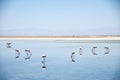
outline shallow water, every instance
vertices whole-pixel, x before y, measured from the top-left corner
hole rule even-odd
[[[10,40],[2,41],[1,39],[0,44],[0,80],[119,80],[120,78],[120,43],[103,42],[99,43],[100,42],[94,43],[95,42],[89,43],[75,42],[74,41],[70,42],[58,41],[48,41],[28,40],[16,40],[8,41]],[[32,54],[32,55],[29,62],[25,60],[26,54],[25,49],[29,49],[28,48],[31,50]],[[42,54],[46,54],[45,62],[46,70],[43,71],[42,68]],[[15,57],[15,49],[19,49],[21,54],[19,60],[16,60]],[[105,52],[104,46],[109,46],[110,51],[109,54],[104,54]],[[73,50],[75,52],[74,57],[75,62],[72,62],[71,58],[71,54]],[[93,55],[92,50],[93,45],[98,47],[95,50],[95,51],[97,55]],[[8,42],[12,42],[11,47],[13,48],[6,48],[6,43]],[[79,50],[80,47],[82,47],[82,55],[80,55]]]

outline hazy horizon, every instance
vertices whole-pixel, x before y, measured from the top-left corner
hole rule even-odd
[[[0,12],[1,10],[0,17],[0,36],[71,36],[76,35],[74,36],[89,35],[120,35],[120,15],[119,4],[120,2],[116,0],[112,1],[113,0],[74,0],[76,1],[70,0],[44,0],[46,1],[40,0],[1,0],[0,3]]]

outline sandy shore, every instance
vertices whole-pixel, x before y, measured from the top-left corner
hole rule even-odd
[[[0,40],[120,40],[120,37],[118,36],[81,36],[83,37],[79,36],[0,36]]]

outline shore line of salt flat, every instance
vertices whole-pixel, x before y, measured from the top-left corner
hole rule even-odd
[[[0,40],[120,40],[120,37],[21,37],[17,36],[19,37],[0,37]]]

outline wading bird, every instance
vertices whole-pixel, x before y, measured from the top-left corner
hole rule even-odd
[[[109,54],[110,50],[108,46],[104,47],[105,51],[106,50],[104,54]]]
[[[13,43],[7,43],[6,46],[7,48],[11,48],[11,44]]]
[[[95,45],[92,49],[93,55],[97,55],[95,51],[95,49],[98,47],[96,46]]]
[[[15,57],[18,61],[20,54],[20,53],[19,49],[15,49]]]
[[[75,52],[73,51],[72,50],[71,58],[72,62],[75,62],[74,56]]]
[[[31,49],[25,49],[25,51],[27,55],[25,58],[25,60],[29,61],[32,55],[31,51],[29,50]]]
[[[45,61],[46,55],[44,53],[42,56],[42,70],[46,70],[46,64],[45,66],[46,59]]]

